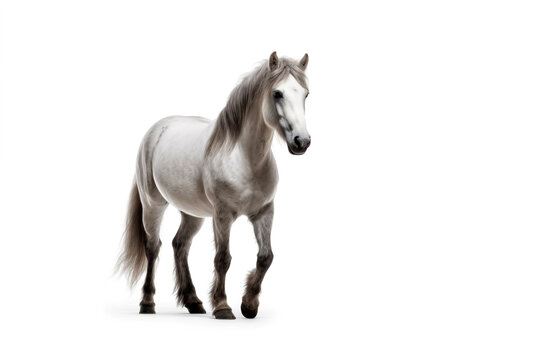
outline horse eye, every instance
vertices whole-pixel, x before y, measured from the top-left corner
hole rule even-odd
[[[281,91],[277,90],[276,89],[273,93],[273,97],[276,99],[280,99],[283,98],[283,93]]]
[[[306,93],[305,98],[307,98],[309,94],[310,93]]]

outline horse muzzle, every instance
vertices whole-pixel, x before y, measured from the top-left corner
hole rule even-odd
[[[289,152],[294,155],[300,155],[304,154],[311,143],[311,136],[308,135],[307,137],[295,136],[292,143],[287,142]]]

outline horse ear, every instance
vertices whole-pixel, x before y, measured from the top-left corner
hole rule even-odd
[[[271,71],[275,70],[278,66],[279,65],[279,61],[278,57],[276,53],[276,51],[275,51],[270,55],[269,62],[269,67]]]
[[[302,70],[303,72],[306,69],[309,61],[309,57],[307,53],[306,53],[299,62],[298,65]]]

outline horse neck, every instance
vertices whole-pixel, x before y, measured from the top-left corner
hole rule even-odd
[[[252,167],[257,168],[263,167],[271,157],[271,148],[274,130],[267,126],[263,118],[261,107],[255,107],[256,108],[245,115],[247,116],[239,141],[239,145],[243,150],[247,157]]]

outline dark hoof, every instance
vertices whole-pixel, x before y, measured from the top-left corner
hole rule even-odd
[[[222,309],[221,310],[217,310],[213,313],[216,319],[224,319],[231,320],[236,319],[231,309]]]
[[[155,314],[155,304],[140,304],[140,314]]]
[[[244,317],[250,319],[251,319],[255,318],[258,312],[258,308],[252,309],[248,308],[243,302],[241,305],[241,311]]]
[[[189,313],[194,314],[206,314],[206,311],[201,303],[193,303],[191,304],[187,304],[185,305],[189,312]]]

